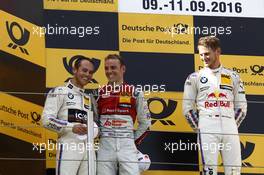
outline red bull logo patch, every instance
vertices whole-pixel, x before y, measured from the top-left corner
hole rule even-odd
[[[223,98],[227,99],[227,95],[223,93],[219,93],[218,96],[219,98]]]
[[[227,95],[223,93],[209,93],[207,96],[208,101],[205,102],[205,108],[220,107],[224,107],[229,108],[230,106],[230,101],[222,100],[217,100],[220,99],[227,99]]]

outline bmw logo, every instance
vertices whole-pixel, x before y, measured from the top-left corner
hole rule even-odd
[[[68,93],[68,97],[69,99],[73,99],[74,97],[75,96],[71,93]]]
[[[200,82],[204,84],[209,80],[205,77],[201,77]]]

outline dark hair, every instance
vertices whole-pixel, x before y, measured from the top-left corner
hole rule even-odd
[[[80,67],[82,61],[85,60],[89,61],[95,68],[93,61],[91,61],[93,60],[89,58],[81,55],[79,55],[74,57],[77,57],[76,61],[74,63],[74,68],[77,69]]]
[[[203,46],[207,48],[210,48],[214,51],[219,48],[221,48],[220,45],[220,41],[217,37],[213,36],[204,36],[206,37],[201,37],[198,42],[198,46]]]
[[[105,59],[105,61],[111,59],[119,60],[119,61],[122,67],[123,64],[124,66],[125,64],[125,63],[123,59],[120,55],[116,54],[109,54]]]

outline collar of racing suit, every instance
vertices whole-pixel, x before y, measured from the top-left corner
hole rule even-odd
[[[214,73],[217,73],[221,71],[222,67],[222,65],[219,66],[219,67],[215,69],[211,69],[207,67],[207,69]]]
[[[78,87],[74,85],[71,81],[70,79],[66,84],[67,87],[74,90],[74,91],[84,93],[84,89]]]

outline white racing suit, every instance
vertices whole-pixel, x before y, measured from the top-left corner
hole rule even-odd
[[[109,86],[107,86],[99,90],[99,97],[97,101],[100,127],[100,139],[99,150],[97,156],[98,163],[97,164],[97,175],[116,175],[119,167],[119,175],[140,175],[138,161],[136,144],[138,144],[143,138],[151,124],[150,114],[148,108],[147,102],[143,99],[143,93],[138,92],[129,90],[129,88],[126,88],[120,91],[107,93],[106,90]],[[134,124],[137,119],[138,127],[136,131],[134,131]],[[122,84],[123,88],[130,85]]]
[[[197,72],[191,74],[187,79],[184,86],[183,113],[193,129],[199,133],[199,143],[202,161],[204,165],[203,174],[217,175],[218,156],[220,150],[225,171],[225,174],[230,175],[239,175],[241,168],[241,153],[240,142],[238,132],[238,127],[246,116],[247,106],[243,85],[238,74],[221,66],[218,68],[213,70],[209,68],[204,68]]]
[[[87,149],[94,145],[85,140],[80,139],[78,135],[72,132],[72,128],[74,124],[81,123],[86,124],[87,120],[87,114],[91,109],[91,98],[84,94],[84,90],[79,88],[75,86],[69,81],[65,86],[61,87],[57,87],[51,90],[48,95],[45,104],[42,116],[43,126],[58,133],[59,136],[57,144],[56,165],[56,175],[87,175],[88,173]]]

